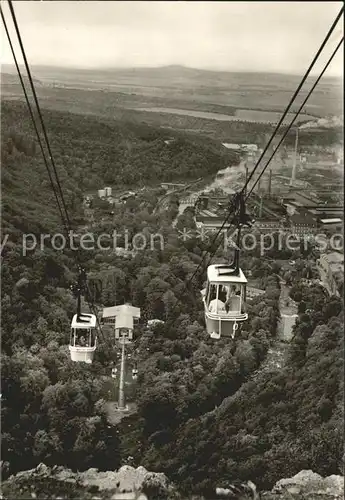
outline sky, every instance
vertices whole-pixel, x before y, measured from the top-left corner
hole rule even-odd
[[[29,62],[33,65],[61,66],[82,68],[109,67],[153,67],[169,65],[181,65],[196,68],[235,71],[251,71],[303,74],[306,70],[343,4],[342,2],[236,2],[168,1],[162,2],[142,1],[138,2],[106,1],[17,1],[13,2],[14,8]],[[332,37],[329,46],[314,72],[319,70],[343,34],[342,21]],[[327,76],[343,76],[343,50],[340,51],[328,71]],[[2,26],[1,31],[1,63],[13,63],[7,40]],[[5,1],[1,3],[13,40],[15,40],[9,10]]]

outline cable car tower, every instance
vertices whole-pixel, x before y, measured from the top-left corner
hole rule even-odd
[[[207,271],[207,283],[206,288],[201,291],[204,307],[206,328],[208,333],[212,339],[220,339],[221,336],[234,338],[237,331],[242,323],[248,319],[248,315],[246,311],[246,288],[247,280],[239,264],[241,237],[241,226],[250,226],[252,221],[246,213],[244,200],[245,192],[240,192],[235,195],[234,202],[236,216],[235,221],[237,228],[237,242],[235,246],[233,262],[226,264],[217,264],[208,266]]]
[[[90,364],[92,363],[97,343],[97,328],[96,330],[97,319],[95,315],[81,312],[81,294],[86,291],[87,285],[87,279],[85,269],[78,265],[78,281],[72,289],[77,299],[77,312],[72,319],[69,349],[72,361],[83,362]]]
[[[125,412],[129,410],[125,400],[125,386],[126,364],[126,354],[125,347],[133,341],[134,320],[140,320],[140,308],[133,307],[130,303],[126,303],[119,306],[107,307],[103,309],[103,320],[111,321],[114,325],[115,335],[115,341],[118,342],[121,347],[121,359],[119,383],[119,396],[117,410],[121,412]],[[135,367],[132,371],[133,380],[135,380],[137,375],[138,370]],[[113,378],[116,378],[117,369],[113,367],[112,372]]]

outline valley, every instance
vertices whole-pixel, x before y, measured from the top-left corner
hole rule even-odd
[[[5,483],[4,490],[25,495],[26,486],[21,486],[21,472],[33,468],[41,478],[28,479],[44,493],[57,486],[48,474],[71,478],[64,490],[69,496],[82,493],[80,481],[91,475],[91,491],[107,473],[125,466],[146,467],[145,477],[156,478],[161,471],[177,486],[176,498],[188,498],[190,494],[213,500],[216,487],[249,494],[246,484],[253,483],[259,492],[270,491],[279,480],[309,469],[325,477],[342,473],[342,368],[343,305],[339,294],[329,296],[317,281],[321,252],[315,243],[298,249],[272,247],[263,254],[260,246],[241,250],[241,266],[248,278],[248,286],[259,292],[246,300],[248,316],[237,338],[213,340],[207,331],[201,294],[207,275],[207,261],[222,262],[229,259],[229,251],[219,247],[214,254],[208,242],[194,236],[184,241],[179,233],[184,228],[196,232],[196,206],[187,199],[203,193],[228,199],[245,184],[246,167],[253,168],[297,80],[294,76],[215,73],[173,66],[169,68],[95,72],[34,68],[38,93],[71,224],[82,235],[111,234],[114,229],[123,234],[117,245],[125,247],[124,234],[162,234],[165,245],[130,253],[97,247],[79,252],[89,276],[102,284],[92,297],[98,310],[127,302],[141,309],[141,317],[134,329],[134,340],[128,351],[125,385],[130,412],[120,414],[117,406],[120,357],[112,326],[101,326],[93,364],[72,362],[69,349],[71,322],[77,304],[71,289],[79,275],[74,250],[36,247],[23,256],[23,234],[55,234],[63,231],[53,192],[21,92],[14,80],[2,78],[2,233],[10,235],[2,253],[2,359],[2,479],[19,472]],[[310,190],[320,190],[326,183],[341,184],[340,125],[301,131],[299,139],[306,161],[298,160],[296,182],[307,182]],[[268,197],[267,176],[248,202],[250,209],[268,208],[291,194],[290,180],[294,163],[295,131],[284,142],[285,152],[272,161],[273,179]],[[339,104],[333,82],[321,86],[300,120],[307,122],[330,114]],[[172,498],[157,480],[149,487],[160,500]],[[255,144],[257,153],[244,153],[242,145]],[[186,187],[169,190],[169,183],[185,183]],[[119,477],[111,472],[113,495]],[[108,185],[112,196],[98,194]],[[86,310],[89,297],[86,292],[81,304]],[[137,379],[132,378],[133,367],[138,367]],[[327,195],[332,198],[337,190],[333,187]],[[157,325],[148,324],[151,319],[160,319]],[[91,207],[84,208],[87,196]]]

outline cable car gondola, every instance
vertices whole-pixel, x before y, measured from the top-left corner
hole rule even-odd
[[[86,284],[86,275],[85,270],[79,267],[79,274],[78,281],[74,290],[77,297],[77,313],[73,317],[71,325],[71,332],[69,348],[72,361],[79,362],[92,363],[97,344],[97,327],[96,329],[97,319],[95,314],[81,313],[81,294]]]
[[[72,361],[81,362],[92,363],[97,344],[96,325],[96,316],[92,314],[81,314],[78,318],[78,314],[75,314],[72,321],[71,328],[71,336],[69,348]]]
[[[210,265],[207,271],[207,285],[206,289],[202,291],[204,304],[206,328],[212,339],[218,339],[222,336],[234,338],[236,332],[242,322],[248,320],[248,315],[245,310],[246,292],[247,279],[240,268],[237,269],[226,265]]]
[[[206,288],[201,291],[204,306],[206,329],[212,339],[220,339],[221,336],[234,338],[237,331],[242,323],[248,319],[248,315],[246,311],[246,288],[247,280],[242,270],[239,266],[240,225],[249,225],[249,218],[245,211],[243,194],[239,193],[235,202],[235,210],[239,209],[239,213],[237,225],[238,230],[237,239],[237,245],[233,262],[229,264],[210,265],[207,270],[207,281]]]

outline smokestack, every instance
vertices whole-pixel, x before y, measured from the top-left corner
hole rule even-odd
[[[293,185],[296,179],[296,170],[297,160],[298,142],[298,128],[296,128],[296,132],[295,147],[293,163],[291,180],[290,183],[291,187]]]
[[[248,175],[248,167],[246,163],[245,168],[245,184],[247,183]]]
[[[261,189],[261,177],[258,181],[257,188],[257,192],[260,193]]]
[[[272,182],[272,169],[269,170],[269,175],[268,190],[268,194],[269,198],[271,198],[271,194]]]

